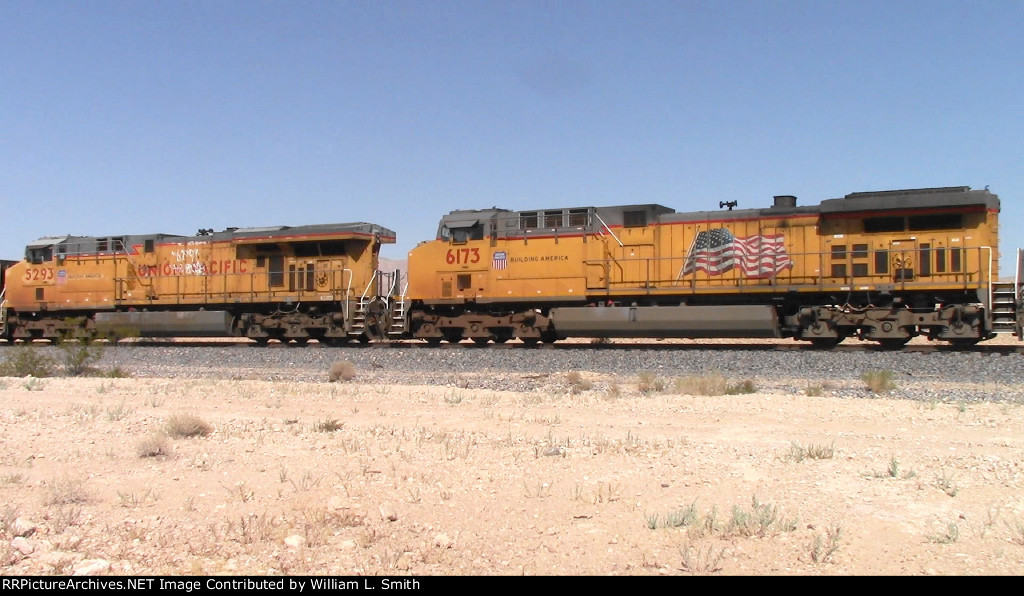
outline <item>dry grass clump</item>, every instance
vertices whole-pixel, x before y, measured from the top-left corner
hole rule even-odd
[[[325,419],[314,424],[313,429],[318,432],[335,432],[341,430],[345,424],[336,419]]]
[[[566,374],[566,380],[570,387],[570,393],[574,394],[578,394],[584,391],[591,389],[593,385],[591,381],[583,377],[581,373],[577,371],[571,371]]]
[[[329,382],[335,382],[339,380],[346,381],[353,380],[356,376],[356,368],[354,364],[346,360],[338,360],[330,368],[328,376]]]
[[[770,503],[763,503],[754,495],[750,509],[737,506],[732,507],[732,516],[728,519],[721,519],[717,508],[712,508],[706,515],[700,515],[695,503],[664,515],[647,515],[647,527],[653,530],[661,528],[686,528],[689,538],[702,538],[709,535],[719,534],[725,537],[764,537],[775,533],[796,531],[797,519],[782,518],[778,507]]]
[[[638,391],[644,394],[659,393],[665,390],[666,386],[665,380],[658,377],[652,372],[648,371],[641,371],[638,376]]]
[[[886,393],[896,388],[893,378],[893,372],[890,370],[880,370],[876,371],[869,371],[862,374],[861,379],[865,384],[867,389],[874,393]]]
[[[91,499],[84,487],[84,483],[82,480],[69,478],[54,479],[48,486],[44,499],[44,505],[68,505],[86,503]]]
[[[165,428],[167,435],[173,438],[184,438],[209,435],[213,430],[212,426],[194,414],[173,414],[167,421]]]
[[[817,444],[813,444],[803,447],[799,443],[793,442],[788,456],[792,461],[801,462],[807,459],[817,460],[828,459],[832,459],[835,453],[834,442],[829,445]]]
[[[141,440],[137,445],[136,451],[139,458],[167,456],[171,454],[171,444],[167,435],[160,433],[153,433],[153,434]]]
[[[748,394],[756,392],[756,387],[752,380],[744,380],[737,383],[729,383],[725,376],[718,374],[707,374],[707,375],[683,377],[675,379],[674,387],[676,392],[687,395],[711,396]]]

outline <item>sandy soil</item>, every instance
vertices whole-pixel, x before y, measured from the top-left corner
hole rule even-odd
[[[0,379],[0,574],[416,574],[756,574],[1024,574],[1024,409],[1018,404],[969,404],[838,398],[826,387],[808,385],[805,394],[760,393],[711,397],[638,390],[638,379],[535,378],[549,390],[519,393],[440,387],[325,382],[319,384],[245,380],[100,379],[96,378]],[[169,421],[186,414],[210,425],[209,435],[186,438],[165,437]]]

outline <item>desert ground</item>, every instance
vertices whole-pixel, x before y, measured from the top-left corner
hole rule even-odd
[[[753,379],[753,393],[700,396],[708,379],[659,379],[580,373],[539,374],[507,372],[514,390],[474,389],[471,378],[447,386],[392,383],[355,369],[353,378],[329,383],[326,369],[322,381],[259,380],[240,373],[208,378],[5,377],[0,385],[0,575],[86,574],[99,575],[273,574],[334,575],[967,575],[1024,573],[1024,407],[1017,401],[967,402],[895,399],[868,390],[858,378],[827,382],[787,379],[788,391],[763,379]]]

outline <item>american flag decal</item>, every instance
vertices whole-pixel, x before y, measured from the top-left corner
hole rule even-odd
[[[737,238],[725,228],[699,232],[691,246],[679,277],[689,275],[695,271],[703,271],[712,276],[721,275],[737,266],[746,277],[759,279],[774,277],[784,269],[793,267],[793,263],[785,251],[783,234],[765,235],[757,235],[744,238]]]
[[[507,256],[505,251],[501,251],[499,252],[494,252],[492,258],[492,269],[499,270],[505,270],[507,263]]]

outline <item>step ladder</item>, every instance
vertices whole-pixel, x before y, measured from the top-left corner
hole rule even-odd
[[[998,334],[1004,334],[1017,333],[1017,293],[1015,283],[1011,282],[1000,281],[992,283],[992,303],[991,307],[992,331]]]
[[[407,282],[401,288],[401,292],[391,297],[389,302],[391,311],[391,324],[388,333],[389,338],[398,339],[404,336],[407,329],[406,318],[406,292],[408,288]]]
[[[357,302],[353,315],[350,336],[359,337],[366,331],[367,308],[374,302],[378,300],[383,302],[385,311],[390,313],[390,322],[385,332],[385,339],[398,339],[404,335],[406,328],[406,307],[405,292],[408,288],[407,283],[403,285],[401,272],[397,270],[393,272],[376,272]]]
[[[1021,287],[1024,282],[1024,249],[1018,249],[1015,270],[1015,276],[1013,281],[1000,281],[992,282],[991,289],[992,300],[991,309],[992,331],[998,334],[1014,334],[1024,340],[1024,303],[1022,299]]]

